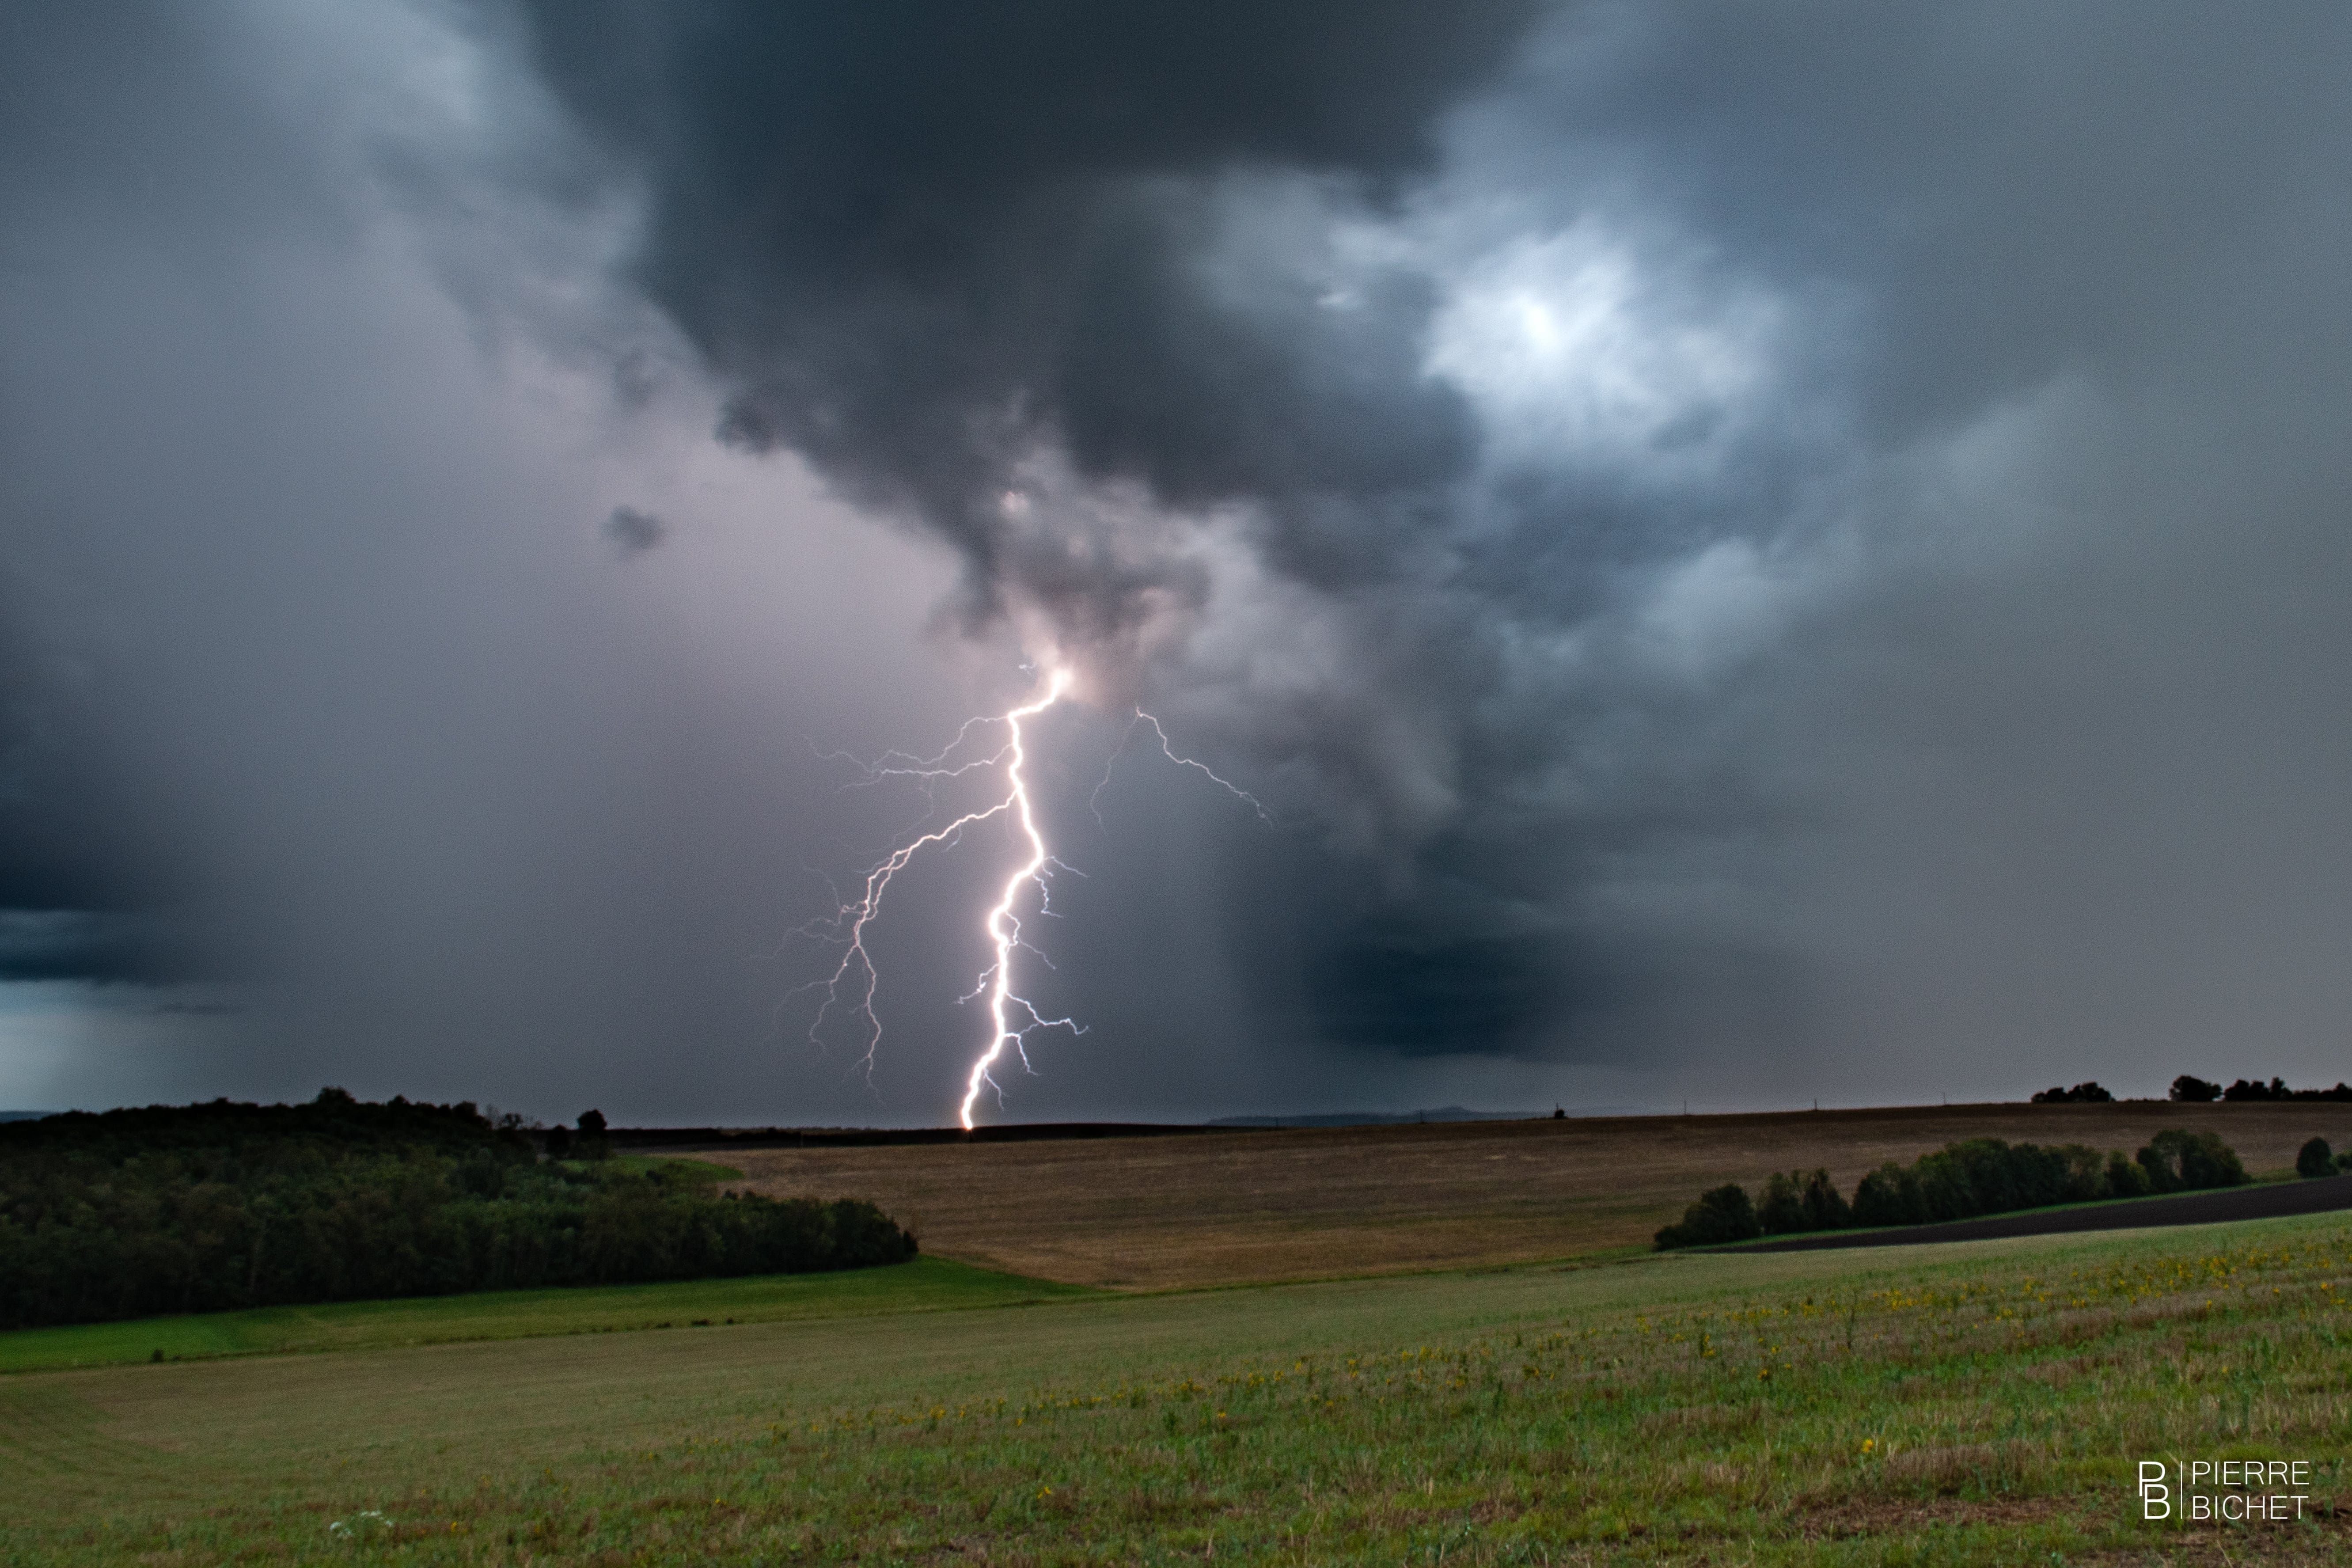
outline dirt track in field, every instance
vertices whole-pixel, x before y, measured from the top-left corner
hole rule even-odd
[[[2352,1103],[2186,1105],[2136,1103],[2101,1106],[1966,1106],[1734,1115],[1514,1121],[1055,1142],[706,1152],[746,1172],[745,1188],[776,1195],[863,1196],[916,1226],[927,1252],[1035,1277],[1129,1289],[1249,1282],[1544,1260],[1644,1245],[1704,1187],[1729,1180],[1755,1185],[1773,1171],[1826,1166],[1847,1192],[1864,1171],[1975,1135],[2131,1151],[2168,1126],[2220,1131],[2254,1173],[2291,1166],[2299,1144],[2315,1134],[2352,1145]]]

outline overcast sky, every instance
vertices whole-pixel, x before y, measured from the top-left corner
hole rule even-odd
[[[1042,1010],[1087,1026],[1037,1033],[989,1119],[1168,1118],[1340,1109],[1774,1106],[2007,1098],[2087,1078],[2145,1095],[2182,1072],[2334,1083],[2352,1060],[2352,12],[2336,5],[1622,5],[884,0],[778,6],[749,0],[0,0],[0,1108],[391,1092],[626,1121],[943,1123],[987,1035],[981,916],[1022,852],[1000,819],[918,859],[869,928],[880,1038],[817,1003],[841,952],[824,922],[893,845],[1003,787],[985,771],[927,793],[860,763],[938,749],[1067,668],[1076,693],[1031,726],[1031,784],[1060,871],[1016,973]],[[1265,814],[1136,737],[1137,705]]]

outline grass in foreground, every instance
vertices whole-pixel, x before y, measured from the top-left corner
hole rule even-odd
[[[2130,1490],[2135,1459],[2189,1456],[2315,1459],[2315,1502],[2334,1502],[2352,1421],[2352,1227],[2323,1216],[2245,1225],[1855,1253],[1669,1258],[1584,1272],[1538,1271],[1061,1303],[1027,1310],[23,1377],[0,1383],[1,1511],[11,1562],[202,1564],[247,1560],[415,1563],[866,1562],[1761,1563],[2341,1562],[2347,1531],[2317,1506],[2303,1525],[2178,1527],[2140,1522]]]
[[[1087,1288],[1028,1279],[940,1259],[919,1258],[908,1263],[867,1269],[598,1287],[579,1287],[282,1307],[0,1332],[0,1373],[260,1354],[416,1345],[1001,1306],[1098,1294]]]

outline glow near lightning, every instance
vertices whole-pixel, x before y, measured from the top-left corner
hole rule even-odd
[[[825,1016],[840,1001],[841,986],[862,974],[860,993],[849,1010],[865,1019],[866,1049],[861,1059],[870,1075],[882,1032],[873,1005],[879,975],[863,939],[893,878],[927,847],[952,843],[968,827],[1010,813],[1027,846],[1027,857],[1008,877],[982,922],[994,956],[965,999],[986,994],[992,1031],[986,1047],[970,1068],[959,1113],[964,1130],[974,1128],[973,1112],[983,1089],[997,1087],[991,1072],[1009,1047],[1028,1066],[1024,1041],[1033,1029],[1059,1027],[1086,1032],[1070,1017],[1048,1019],[1013,988],[1013,963],[1015,950],[1026,945],[1015,907],[1024,885],[1036,886],[1043,909],[1049,898],[1047,867],[1058,865],[1039,828],[1024,770],[1027,756],[1024,723],[1059,703],[1071,683],[1068,669],[1051,670],[1042,695],[995,718],[969,720],[948,748],[929,760],[895,753],[911,766],[866,765],[866,783],[895,775],[933,783],[1004,763],[1008,791],[1003,798],[904,843],[866,872],[862,898],[842,906],[828,925],[845,944],[841,959],[830,979],[817,983],[827,992],[809,1031],[816,1041]],[[1261,802],[1201,764],[1174,752],[1157,718],[1138,709],[1112,765],[1139,723],[1149,722],[1170,761],[1198,771],[1271,820]],[[1005,723],[1010,736],[1005,746],[989,757],[950,767],[946,760],[978,724]],[[1095,798],[1111,777],[1108,764]],[[1028,1020],[1015,1028],[1016,1010]]]

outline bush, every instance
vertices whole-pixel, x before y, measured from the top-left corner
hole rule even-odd
[[[2222,1091],[2221,1087],[2184,1073],[2175,1079],[2168,1090],[2168,1099],[2177,1102],[2210,1102],[2219,1099]]]
[[[2137,1154],[2138,1163],[2147,1173],[2151,1190],[2158,1193],[2210,1189],[2241,1184],[2249,1180],[2237,1154],[2214,1133],[2169,1129],[2157,1134]]]
[[[2327,1141],[2321,1137],[2315,1136],[2303,1145],[2298,1153],[2296,1166],[2298,1175],[2305,1178],[2315,1178],[2334,1175],[2336,1172],[2336,1160]]]
[[[2145,1195],[2155,1190],[2145,1167],[2117,1151],[2108,1154],[2105,1173],[2105,1195],[2119,1198]]]
[[[1689,1206],[1681,1224],[1664,1227],[1655,1236],[1655,1246],[1660,1250],[1697,1246],[1717,1245],[1749,1239],[1762,1234],[1762,1227],[1748,1193],[1737,1184],[1727,1184],[1708,1191]]]

